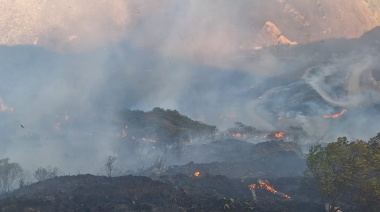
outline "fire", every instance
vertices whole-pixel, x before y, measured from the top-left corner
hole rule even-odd
[[[252,184],[248,186],[251,191],[255,189],[256,188],[256,184]]]
[[[4,104],[2,99],[0,97],[0,112],[13,112],[13,108],[8,106]]]
[[[196,177],[199,177],[200,176],[200,172],[198,171],[194,173],[195,178]]]
[[[346,113],[347,113],[347,110],[346,109],[342,109],[340,113],[333,114],[331,115],[326,115],[328,114],[323,115],[323,118],[327,119],[328,118],[334,118],[335,119],[340,117]]]
[[[282,136],[286,133],[282,132],[278,132],[280,133],[277,133],[273,136],[276,136],[274,137],[280,139],[284,137]]]
[[[264,189],[274,194],[279,195],[287,199],[290,199],[291,197],[289,195],[279,192],[273,188],[270,184],[268,180],[264,181],[263,181],[259,179],[258,182],[258,186],[260,189]],[[253,187],[253,190],[256,186],[256,184],[253,184],[249,186],[249,188]],[[255,186],[252,186],[253,185]]]
[[[240,133],[235,133],[234,132],[233,137],[237,138],[241,138],[242,136],[242,134]]]
[[[153,143],[154,143],[157,141],[153,139],[148,139],[143,137],[141,140],[146,141]]]

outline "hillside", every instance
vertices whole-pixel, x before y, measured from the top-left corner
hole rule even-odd
[[[164,143],[171,143],[180,142],[177,140],[183,140],[183,142],[188,142],[192,139],[197,139],[201,138],[206,139],[210,139],[215,136],[217,130],[216,126],[212,126],[193,120],[186,116],[182,115],[177,110],[166,110],[156,107],[152,111],[142,112],[144,111],[126,109],[121,113],[120,122],[122,122],[125,127],[122,131],[122,137],[128,140],[137,140],[147,138],[152,142]]]
[[[259,200],[256,204],[250,203],[252,195],[248,187],[251,183],[255,183],[258,179],[248,178],[243,180],[237,179],[230,179],[220,175],[216,176],[211,175],[197,177],[180,174],[170,177],[164,176],[157,180],[139,176],[126,176],[114,178],[86,175],[58,177],[24,187],[8,195],[0,196],[0,210],[5,211],[76,211],[80,212],[85,211],[222,211],[227,209],[225,205],[234,206],[238,211],[251,208],[257,211],[291,211],[298,210],[319,211],[324,205],[308,201],[307,198],[312,192],[302,191],[297,185],[300,179],[294,178],[285,178],[271,181],[278,188],[292,196],[292,199],[285,199],[262,189],[256,191]],[[240,202],[232,203],[226,200],[230,198],[238,198]]]
[[[128,0],[96,1],[89,6],[85,3],[70,0],[65,2],[56,1],[19,0],[12,2],[2,2],[0,11],[3,15],[0,19],[0,44],[13,45],[25,44],[40,45],[50,48],[64,50],[71,49],[85,49],[102,46],[108,43],[127,39],[139,45],[168,48],[163,42],[170,39],[177,44],[177,48],[191,52],[215,51],[215,47],[221,49],[221,53],[239,49],[242,45],[246,48],[252,48],[255,38],[267,21],[275,24],[282,32],[283,37],[298,43],[306,43],[331,38],[351,38],[358,37],[376,26],[380,25],[380,3],[375,0],[357,0],[353,1],[335,0],[273,0],[263,1],[259,0],[235,2],[227,1],[220,1],[216,4],[202,1],[195,1],[191,3],[186,3],[167,0],[158,2],[154,1],[135,2]],[[165,36],[167,32],[180,33],[180,36]],[[202,45],[209,47],[203,50],[199,49]],[[156,25],[162,29],[156,31]],[[199,7],[205,10],[195,9]],[[190,16],[191,20],[186,19]]]

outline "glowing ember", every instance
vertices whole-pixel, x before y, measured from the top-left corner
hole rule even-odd
[[[256,202],[257,200],[256,191],[255,193],[256,184],[252,184],[248,186],[251,191],[253,197],[253,201]]]
[[[157,141],[153,139],[148,139],[143,137],[142,139],[141,137],[141,140],[146,141],[153,143],[154,143]]]
[[[289,195],[279,192],[273,188],[267,180],[266,181],[258,180],[258,187],[262,189],[264,189],[274,194],[279,195],[287,199],[290,199],[291,197]]]
[[[254,190],[256,188],[256,184],[252,184],[248,186],[250,190]]]
[[[346,113],[348,111],[345,109],[341,109],[343,110],[339,113],[334,114],[330,115],[325,115],[327,114],[323,115],[323,118],[327,118],[325,119],[330,118],[334,118],[335,119],[340,117]]]
[[[195,178],[196,177],[199,177],[200,176],[200,172],[198,171],[194,173]]]
[[[280,139],[284,137],[282,136],[286,133],[282,132],[278,132],[280,133],[277,133],[273,136],[276,136],[274,137]]]
[[[233,137],[237,138],[241,138],[243,136],[239,133],[235,133],[234,132]]]
[[[2,99],[0,97],[0,112],[12,112],[13,110],[14,109],[4,104]]]

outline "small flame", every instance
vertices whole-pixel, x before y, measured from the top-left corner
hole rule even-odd
[[[283,138],[283,137],[285,133],[284,132],[281,132],[277,133],[273,136],[276,136],[274,137],[279,139]]]
[[[142,141],[147,141],[153,143],[155,143],[157,141],[153,139],[148,139],[144,137],[140,139],[144,140]]]
[[[279,195],[287,199],[290,199],[291,197],[289,195],[279,192],[273,188],[270,184],[268,180],[264,181],[260,180],[258,180],[259,188],[264,189],[274,194]]]
[[[240,133],[234,133],[232,136],[236,138],[241,138],[242,136],[242,134]]]
[[[200,172],[198,171],[194,173],[195,178],[196,177],[199,177],[200,176]]]
[[[339,113],[334,114],[330,115],[325,114],[324,116],[323,114],[323,118],[327,119],[328,118],[334,118],[335,119],[340,117],[346,113],[347,113],[347,110],[345,109],[341,109],[343,110]]]
[[[256,186],[256,184],[252,184],[248,186],[251,191],[254,190],[255,190]]]

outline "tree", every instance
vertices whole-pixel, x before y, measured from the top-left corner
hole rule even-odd
[[[20,164],[16,163],[11,163],[9,162],[10,158],[3,158],[5,159],[0,159],[0,192],[3,193],[11,191],[13,189],[13,185],[16,180],[21,177],[22,173],[22,169]]]
[[[115,164],[115,162],[117,158],[118,157],[112,156],[108,156],[105,163],[105,171],[107,176],[109,177],[113,177],[116,171],[118,170]]]
[[[59,169],[57,167],[53,167],[49,166],[45,168],[41,167],[39,167],[33,174],[33,175],[37,181],[43,181],[52,178],[57,177],[59,174]]]
[[[380,205],[380,157],[380,150],[379,146],[359,140],[352,142],[347,141],[347,137],[338,138],[337,142],[329,143],[325,148],[320,145],[311,147],[307,160],[308,169],[306,173],[306,177],[312,175],[315,179],[322,194],[330,200],[331,212],[338,202],[343,203],[348,206],[354,207],[361,210],[368,211],[368,210],[375,211]]]

